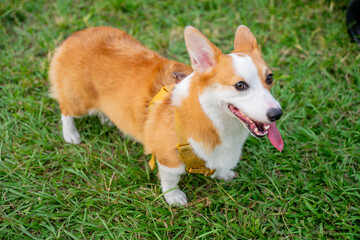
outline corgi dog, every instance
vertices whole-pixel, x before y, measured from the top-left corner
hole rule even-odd
[[[159,176],[164,197],[168,204],[187,204],[187,197],[178,187],[180,176],[185,173],[185,167],[178,155],[174,113],[176,110],[183,130],[194,153],[205,162],[206,167],[216,171],[211,177],[227,181],[236,177],[233,171],[240,159],[243,145],[249,133],[256,137],[263,137],[267,135],[270,141],[278,150],[282,151],[284,144],[275,123],[282,115],[280,104],[270,93],[270,89],[273,84],[273,75],[263,59],[255,38],[246,26],[240,25],[236,32],[233,52],[225,55],[199,31],[190,26],[184,30],[185,43],[191,62],[191,67],[181,63],[167,59],[141,45],[138,41],[123,31],[110,27],[93,27],[74,33],[57,48],[51,61],[49,71],[51,96],[57,100],[60,106],[63,137],[67,143],[80,144],[80,136],[73,119],[96,112],[105,116],[123,132],[143,144],[146,154],[155,153]],[[149,103],[162,87],[176,83],[172,92],[156,103],[149,109]]]

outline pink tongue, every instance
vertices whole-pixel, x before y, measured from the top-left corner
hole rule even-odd
[[[284,146],[283,140],[279,131],[275,123],[271,123],[270,126],[270,128],[268,130],[268,134],[267,134],[270,141],[276,149],[277,149],[281,152],[283,150]]]

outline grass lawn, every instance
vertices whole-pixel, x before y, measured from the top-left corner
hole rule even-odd
[[[345,25],[345,12],[348,1],[303,1],[297,0],[215,1],[125,0],[93,1],[65,0],[61,1],[29,0],[7,1],[0,0],[0,226],[0,239],[360,239],[360,61],[359,46],[350,42]],[[54,48],[73,32],[91,26],[110,25],[127,31],[151,49],[167,57],[190,64],[183,40],[184,26],[191,25],[199,29],[214,43],[227,53],[232,50],[235,30],[239,24],[246,24],[251,29],[263,51],[264,58],[275,74],[275,85],[271,91],[282,105],[284,115],[278,124],[286,145],[281,154],[265,139],[249,138],[245,145],[242,159],[235,170],[239,176],[228,183],[196,175],[184,175],[179,186],[188,195],[189,205],[185,207],[169,207],[161,196],[161,191],[156,174],[147,167],[149,156],[145,156],[141,145],[121,135],[115,127],[103,126],[95,116],[76,120],[83,142],[80,146],[65,143],[61,136],[60,111],[56,102],[48,96],[47,70]]]

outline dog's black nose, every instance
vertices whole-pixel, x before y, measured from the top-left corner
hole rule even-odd
[[[282,114],[283,114],[281,108],[272,108],[267,112],[267,116],[270,121],[273,122],[281,118]]]

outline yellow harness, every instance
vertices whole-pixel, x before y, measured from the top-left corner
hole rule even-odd
[[[178,144],[177,142],[178,155],[180,159],[185,165],[187,171],[191,173],[198,173],[202,174],[206,176],[210,176],[214,174],[215,169],[210,169],[205,166],[205,161],[197,156],[190,145],[187,141],[187,137],[182,130],[182,128],[178,112],[175,108],[175,124],[177,135]],[[149,105],[149,110],[153,103],[157,101],[161,101],[166,95],[170,94],[176,84],[171,84],[173,85],[168,85],[163,87],[155,96],[151,101]],[[148,164],[153,171],[155,167],[155,156],[153,153],[151,159]]]

